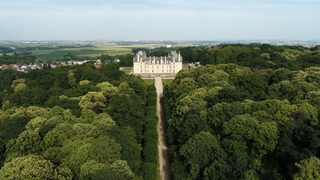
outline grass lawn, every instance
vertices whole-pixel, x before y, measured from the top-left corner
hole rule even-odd
[[[183,69],[189,69],[189,63],[183,63]]]
[[[149,86],[153,86],[154,84],[154,79],[144,79],[144,82]]]
[[[144,82],[149,86],[150,85],[154,85],[154,79],[144,79]],[[171,85],[171,84],[173,81],[173,79],[163,79],[163,84],[166,85]]]
[[[9,56],[15,54],[13,53],[0,53],[0,56],[4,56],[2,55],[5,54]]]
[[[170,86],[173,81],[173,79],[163,79],[163,81],[164,87],[166,85]]]
[[[133,70],[133,67],[120,67],[120,70],[128,74]]]

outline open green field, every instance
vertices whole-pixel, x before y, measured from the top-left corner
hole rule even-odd
[[[163,47],[166,45],[164,44],[141,44],[123,45],[119,45],[115,44],[111,45],[101,44],[96,44],[96,47],[90,47],[68,48],[64,48],[45,50],[37,50],[31,51],[36,57],[40,59],[45,58],[55,58],[62,57],[66,55],[70,54],[78,56],[93,57],[101,56],[101,54],[105,54],[113,56],[118,55],[120,55],[131,54],[133,48],[154,48]],[[171,47],[185,47],[190,45],[192,44],[175,44]]]
[[[60,58],[69,54],[82,57],[95,57],[100,56],[104,54],[112,56],[121,55],[132,54],[132,49],[137,48],[147,48],[152,49],[167,46],[163,43],[155,43],[143,44],[139,43],[135,44],[114,44],[98,43],[94,43],[89,45],[83,44],[80,46],[72,44],[46,44],[42,45],[37,43],[35,44],[22,44],[16,45],[17,48],[23,51],[31,52],[35,56],[39,59],[56,58]],[[179,43],[177,44],[172,44],[171,47],[184,47],[191,46],[194,44],[188,43]],[[8,55],[12,55],[9,52]],[[1,52],[0,56],[2,56]]]
[[[128,74],[133,70],[133,67],[121,67],[120,70]]]
[[[154,79],[143,79],[146,84],[149,85],[154,85]],[[173,79],[163,79],[163,84],[166,85],[170,85],[173,81]]]
[[[154,84],[154,79],[144,79],[144,82],[149,86],[153,86]]]
[[[92,57],[101,56],[101,54],[106,54],[114,56],[115,55],[121,55],[128,54],[132,53],[130,48],[120,47],[108,46],[104,46],[106,47],[93,47],[73,48],[64,48],[60,49],[44,50],[40,50],[32,51],[33,55],[34,55],[39,58],[53,58],[62,57],[66,55],[70,54],[78,56],[85,56]]]
[[[189,63],[183,63],[183,69],[189,69]]]
[[[15,53],[5,53],[7,55],[13,55]],[[4,54],[2,53],[0,53],[0,57],[1,56]]]
[[[173,79],[164,79],[163,82],[164,85],[166,85],[170,86],[173,81]]]

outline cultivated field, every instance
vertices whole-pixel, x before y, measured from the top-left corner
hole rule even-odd
[[[34,55],[38,58],[53,58],[62,57],[66,55],[70,54],[78,56],[94,57],[101,56],[101,54],[112,55],[110,56],[120,55],[131,54],[133,48],[154,48],[163,47],[166,45],[164,44],[141,44],[123,45],[119,45],[115,44],[111,45],[101,44],[95,44],[95,47],[90,47],[68,48],[51,49],[47,50],[37,50],[31,51],[33,55]],[[192,44],[175,44],[171,46],[173,47],[185,47],[190,45]]]
[[[40,50],[32,51],[33,55],[37,56],[39,58],[52,58],[61,57],[70,54],[78,56],[85,56],[92,57],[101,56],[101,54],[106,54],[114,56],[115,55],[122,55],[132,53],[131,49],[130,48],[122,47],[109,46],[105,46],[103,47],[90,47],[70,48],[66,48],[47,50]]]

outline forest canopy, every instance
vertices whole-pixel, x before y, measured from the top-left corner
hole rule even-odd
[[[0,179],[54,179],[92,179],[96,180],[113,179],[156,179],[158,166],[157,155],[157,141],[156,126],[157,118],[155,114],[156,97],[154,87],[146,85],[143,80],[126,74],[119,70],[119,65],[110,63],[97,69],[91,64],[58,68],[47,70],[33,70],[26,74],[11,70],[0,71],[0,103]]]
[[[148,55],[153,56],[165,56],[172,50],[180,51],[185,63],[200,62],[201,65],[211,64],[215,65],[233,63],[241,66],[261,69],[268,68],[276,69],[281,68],[286,68],[292,70],[299,70],[307,67],[320,65],[320,46],[311,47],[311,48],[300,46],[290,46],[284,45],[280,46],[265,44],[255,44],[223,44],[215,46],[184,47],[182,48],[168,48],[146,49],[133,49],[133,52],[137,52],[138,50],[142,50],[146,51]]]
[[[320,128],[319,124],[320,98],[320,67],[312,67],[301,70],[294,71],[282,68],[278,69],[252,69],[232,64],[223,64],[219,65],[209,65],[189,70],[180,71],[172,84],[165,89],[165,109],[168,126],[168,138],[172,160],[171,171],[173,179],[314,179],[320,179],[319,170]]]

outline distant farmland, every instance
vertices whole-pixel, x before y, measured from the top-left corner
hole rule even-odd
[[[152,49],[166,46],[166,44],[131,44],[127,45],[119,44],[104,44],[96,43],[89,46],[74,46],[73,44],[64,46],[65,45],[61,45],[57,46],[56,44],[52,45],[44,44],[46,45],[34,44],[22,44],[16,45],[17,52],[31,52],[33,56],[35,56],[39,59],[56,58],[60,58],[70,54],[75,56],[86,57],[95,57],[100,56],[103,54],[113,56],[119,55],[132,54],[132,49],[137,48],[143,48]],[[181,47],[192,46],[192,44],[184,43],[179,44],[173,44],[172,47]],[[4,53],[8,55],[12,55],[16,52]],[[3,52],[0,51],[0,57],[4,54]]]
[[[90,47],[68,48],[49,49],[39,50],[35,50],[31,51],[33,55],[40,59],[51,58],[57,58],[62,57],[66,55],[71,54],[76,56],[93,57],[101,56],[101,54],[111,55],[112,56],[119,55],[132,54],[132,49],[135,48],[155,48],[162,47],[165,45],[163,44],[144,44],[122,45],[99,45],[99,44],[95,47]],[[172,46],[175,47],[184,47],[189,45],[191,44],[176,44]]]
[[[82,48],[84,47],[78,48],[64,48],[60,49],[44,50],[38,50],[32,51],[32,54],[38,58],[42,59],[43,58],[55,58],[62,57],[66,55],[70,54],[78,56],[86,56],[91,57],[100,56],[101,54],[116,55],[130,54],[132,52],[130,48],[115,47],[109,46],[105,46],[107,47],[88,47]]]

